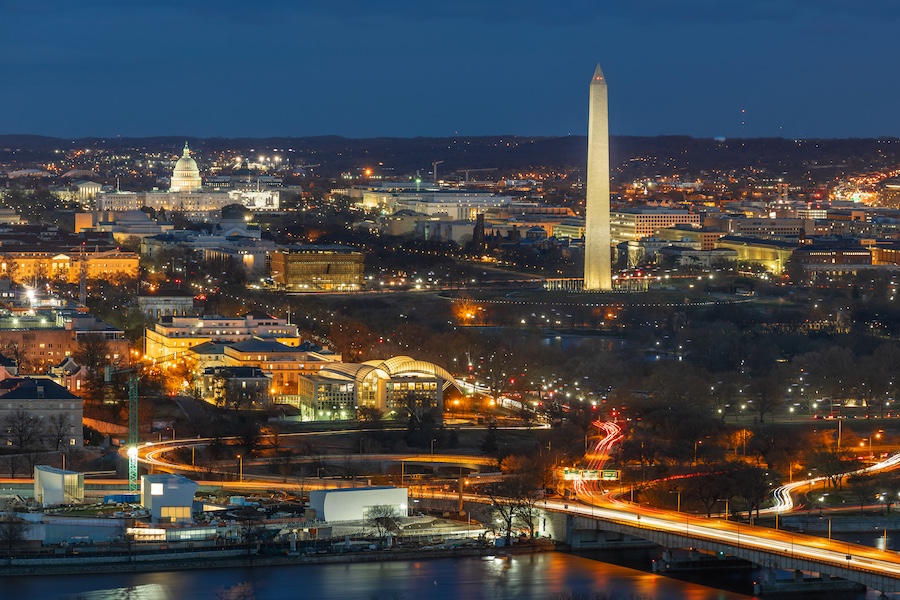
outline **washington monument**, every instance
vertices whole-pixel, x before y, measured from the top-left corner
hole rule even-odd
[[[591,80],[588,132],[586,213],[584,268],[584,289],[593,291],[612,290],[611,269],[609,155],[608,110],[608,87],[599,63]]]

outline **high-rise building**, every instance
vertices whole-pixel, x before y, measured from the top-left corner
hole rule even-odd
[[[588,133],[587,178],[584,277],[584,289],[591,291],[612,290],[610,237],[609,170],[608,93],[607,83],[598,63],[590,85],[590,99]]]

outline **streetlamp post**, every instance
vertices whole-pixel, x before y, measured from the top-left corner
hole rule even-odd
[[[669,494],[676,494],[677,500],[677,507],[676,512],[680,513],[681,499],[681,495],[682,491],[676,488],[676,489],[671,490],[670,489]]]
[[[725,516],[726,520],[730,520],[729,517],[730,517],[729,506],[729,498],[724,498],[720,499],[716,500],[720,502],[725,502]]]
[[[242,484],[243,478],[243,466],[242,455],[238,453],[237,457],[239,461],[239,482],[241,482]]]
[[[693,466],[696,466],[697,462],[698,444],[702,444],[702,440],[698,440],[694,442],[694,451],[693,462]]]
[[[431,454],[433,458],[434,456],[434,446],[436,439],[432,439],[431,442]]]

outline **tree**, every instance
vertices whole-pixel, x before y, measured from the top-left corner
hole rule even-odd
[[[111,350],[108,341],[102,332],[89,332],[78,337],[76,348],[72,356],[77,363],[86,367],[90,373],[97,374],[101,377],[104,368],[110,364],[110,360]]]
[[[13,511],[9,510],[0,517],[0,544],[5,549],[7,556],[11,556],[14,548],[19,544],[27,539],[27,535],[30,528],[30,524],[17,516]]]
[[[789,376],[789,372],[785,365],[779,364],[769,369],[768,373],[761,373],[752,377],[749,385],[750,393],[754,399],[756,410],[759,416],[760,422],[764,421],[765,415],[784,405],[786,396],[785,391]]]
[[[12,454],[6,456],[4,460],[10,477],[14,479],[24,466],[24,460],[22,456],[18,454]]]
[[[860,514],[863,514],[864,510],[865,502],[873,498],[879,483],[874,474],[868,471],[860,471],[851,475],[848,480],[848,485],[853,494],[856,496],[860,504]]]
[[[82,389],[82,394],[86,403],[100,404],[103,398],[104,376],[104,368],[110,364],[111,349],[108,342],[102,332],[90,332],[79,337],[76,348],[72,355],[74,360],[80,365],[85,366],[87,370],[87,376]]]
[[[9,340],[4,343],[0,353],[7,358],[16,362],[19,375],[31,372],[31,362],[28,356],[28,352],[25,345],[15,341]]]
[[[22,409],[18,409],[12,413],[8,414],[4,417],[4,425],[10,440],[13,446],[21,450],[28,450],[40,444],[42,433],[43,435],[43,426],[40,420],[34,418],[34,415]]]
[[[885,510],[886,514],[890,512],[890,506],[896,502],[900,502],[900,481],[893,472],[880,472],[874,474],[875,480],[875,487],[878,492],[878,496],[885,505]]]
[[[721,466],[713,468],[711,472],[684,479],[684,488],[682,493],[687,497],[699,501],[704,507],[708,518],[711,517],[712,510],[719,500],[728,495],[729,482],[727,476],[723,474],[731,467]]]
[[[491,422],[488,427],[486,435],[481,444],[481,449],[484,454],[493,455],[499,450],[497,427],[495,423]]]
[[[746,454],[746,447],[747,443],[753,436],[753,432],[745,428],[741,428],[730,431],[728,434],[728,441],[732,448],[734,456],[737,456],[738,449],[742,447],[743,451],[742,454]]]
[[[812,451],[809,457],[809,464],[821,473],[835,489],[840,489],[842,481],[847,473],[854,469],[854,463],[850,454],[846,449],[840,449],[835,446],[818,447]]]
[[[518,503],[517,499],[503,496],[498,494],[496,490],[492,488],[488,493],[493,511],[493,518],[502,524],[505,532],[505,544],[508,548],[511,545],[512,527],[518,513]]]
[[[19,270],[19,263],[8,255],[0,255],[0,271],[2,271],[2,275],[12,283],[13,282],[17,281],[17,274]]]
[[[266,531],[262,521],[263,515],[254,508],[248,507],[243,509],[236,515],[240,526],[241,540],[247,547],[247,555],[252,554],[252,546],[253,542],[258,542],[263,539]]]
[[[431,410],[421,405],[422,404],[414,394],[410,394],[407,398],[407,409],[408,419],[406,435],[406,443],[410,446],[428,448],[438,437],[437,416],[434,410]]]
[[[70,435],[70,431],[73,426],[70,414],[66,413],[58,413],[49,417],[49,425],[47,431],[49,444],[54,447],[57,452],[64,443]]]
[[[198,393],[197,384],[197,360],[190,356],[183,354],[171,363],[171,367],[165,370],[167,378],[167,386],[172,393],[182,393],[186,391],[191,396],[196,398]]]
[[[261,441],[261,433],[259,424],[251,419],[241,419],[235,432],[239,444],[248,458],[258,449]]]
[[[359,421],[368,423],[372,426],[377,427],[381,426],[384,415],[383,411],[374,407],[361,406],[358,410],[357,416]]]
[[[748,513],[748,520],[752,519],[752,512],[756,510],[756,518],[759,519],[759,511],[761,503],[768,497],[771,489],[767,472],[763,469],[758,467],[744,466],[732,472],[731,477],[733,489],[739,497],[743,499]]]
[[[375,529],[378,537],[382,538],[389,534],[399,530],[399,514],[393,505],[376,505],[369,508],[366,514],[366,524]]]

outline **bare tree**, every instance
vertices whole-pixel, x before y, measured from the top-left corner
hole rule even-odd
[[[809,455],[808,460],[810,465],[817,469],[826,478],[830,485],[836,489],[841,489],[841,484],[846,474],[854,469],[854,462],[850,453],[845,449],[840,449],[835,446],[815,448]]]
[[[32,448],[40,443],[43,432],[43,427],[42,423],[27,411],[20,409],[5,416],[3,423],[6,429],[8,437],[14,447],[23,450]]]
[[[84,366],[92,373],[102,378],[103,374],[102,372],[104,367],[110,364],[110,356],[111,352],[109,343],[102,332],[90,332],[78,338],[77,346],[73,354],[73,359],[79,364]]]
[[[235,435],[239,444],[243,449],[247,458],[251,457],[255,451],[259,448],[261,440],[261,433],[259,423],[249,418],[247,419],[241,419],[236,428]]]
[[[31,365],[25,345],[13,340],[8,340],[3,345],[0,353],[7,358],[16,362],[19,375],[30,371]]]
[[[540,512],[537,505],[542,496],[537,490],[529,490],[523,492],[518,500],[517,515],[517,519],[522,525],[528,529],[530,538],[534,540],[536,529],[538,524]]]
[[[879,484],[876,475],[870,472],[864,471],[859,471],[850,476],[848,480],[848,485],[853,494],[859,499],[860,510],[860,514],[864,513],[865,502],[875,497],[875,491]]]
[[[489,491],[488,495],[491,501],[491,505],[493,509],[494,518],[502,524],[502,528],[505,532],[505,544],[508,548],[511,544],[512,530],[513,524],[518,514],[519,506],[518,499],[501,496]]]
[[[24,464],[23,457],[18,454],[13,454],[11,455],[7,455],[4,459],[10,477],[13,478],[17,477],[18,473],[24,468]]]
[[[58,413],[49,417],[49,425],[47,429],[47,436],[49,445],[54,446],[56,451],[58,451],[70,434],[70,430],[73,425],[71,420],[71,416],[67,413]]]
[[[77,345],[72,357],[78,364],[86,367],[88,373],[82,393],[86,403],[91,404],[100,404],[103,398],[104,376],[104,368],[110,364],[111,348],[102,332],[90,332],[78,338]]]
[[[399,530],[399,515],[396,508],[391,505],[376,505],[369,508],[366,514],[366,524],[375,529],[379,538],[383,538],[388,534]]]
[[[29,523],[17,517],[13,511],[8,511],[0,517],[0,544],[5,550],[7,556],[11,556],[14,548],[19,544],[27,539],[28,531],[30,527]]]

